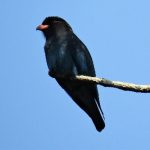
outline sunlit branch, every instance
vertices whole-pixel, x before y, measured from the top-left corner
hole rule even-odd
[[[71,77],[62,77],[58,76],[60,77],[57,76],[57,78],[62,78],[66,80],[67,79],[80,81],[85,82],[91,83],[92,85],[92,83],[101,85],[105,87],[109,87],[116,88],[127,91],[139,92],[144,93],[150,93],[150,85],[140,85],[131,83],[116,81],[112,81],[107,79],[94,77],[79,75],[81,76]],[[50,76],[55,77],[53,76],[49,73]]]

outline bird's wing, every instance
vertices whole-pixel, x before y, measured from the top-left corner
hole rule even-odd
[[[72,81],[68,80],[56,79],[59,84],[72,98],[91,118],[93,121],[98,131],[102,130],[103,129],[105,125],[103,119],[103,113],[100,106],[98,94],[97,87],[95,84],[91,84],[79,81]],[[70,47],[68,47],[70,54],[76,67],[77,73],[78,75],[82,75],[95,76],[95,72],[94,67],[91,56],[90,55],[87,49],[80,40],[77,40],[75,44],[75,40],[74,42],[74,46],[71,42]]]
[[[75,41],[77,42],[74,42],[75,47],[74,50],[71,51],[73,60],[77,69],[78,75],[85,75],[94,77],[96,76],[95,71],[95,70],[92,58],[87,48],[82,42],[82,41],[79,40],[81,39],[77,39],[79,38],[75,36],[76,40]],[[89,89],[92,93],[99,107],[100,107],[99,97],[97,87],[95,84],[90,84]],[[79,43],[81,44],[78,44]]]

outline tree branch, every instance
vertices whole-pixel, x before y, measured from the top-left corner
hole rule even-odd
[[[102,78],[92,77],[88,76],[80,75],[74,77],[70,77],[58,76],[55,74],[51,74],[53,73],[48,72],[48,75],[54,78],[61,78],[66,80],[70,79],[71,80],[75,80],[79,81],[86,82],[93,84],[94,82],[94,84],[98,84],[103,86],[106,87],[110,87],[117,88],[122,90],[129,91],[144,93],[150,93],[150,85],[141,85],[130,83],[117,81],[113,81],[106,79]]]
[[[127,91],[139,92],[144,93],[150,93],[150,85],[139,85],[130,83],[117,81],[113,81],[102,78],[92,77],[80,75],[81,76],[72,77],[71,80],[78,80],[91,83],[95,83],[101,85],[105,87],[111,87],[116,88]]]

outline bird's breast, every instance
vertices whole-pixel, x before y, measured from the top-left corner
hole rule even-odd
[[[70,52],[67,46],[67,42],[57,43],[52,43],[48,42],[50,43],[46,43],[44,48],[45,48],[46,59],[48,67],[50,72],[53,71],[52,73],[61,76],[61,75],[66,76],[76,75],[77,73],[77,69],[75,65]]]

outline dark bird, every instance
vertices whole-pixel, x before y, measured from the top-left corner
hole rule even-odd
[[[104,118],[102,110],[100,105],[98,92],[96,84],[91,84],[79,81],[68,80],[66,79],[58,78],[59,76],[66,77],[72,77],[78,75],[85,75],[94,77],[96,76],[94,67],[92,59],[90,54],[87,48],[83,43],[74,33],[70,25],[63,19],[59,17],[48,17],[43,21],[44,22],[35,29],[42,31],[46,40],[45,46],[44,46],[47,64],[49,69],[49,74],[56,79],[56,80],[61,87],[67,92],[77,105],[87,113],[94,123],[97,130],[100,131],[105,127]]]

